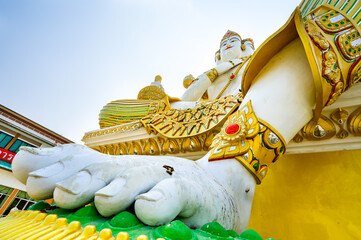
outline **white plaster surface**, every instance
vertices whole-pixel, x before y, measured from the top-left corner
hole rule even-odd
[[[15,177],[10,171],[4,170],[0,168],[0,185],[2,185],[13,188],[18,189],[24,191],[26,191],[26,186],[22,183],[16,178]]]

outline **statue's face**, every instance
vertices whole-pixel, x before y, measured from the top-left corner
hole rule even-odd
[[[232,37],[226,39],[222,41],[221,45],[220,50],[221,61],[224,62],[238,58],[241,58],[241,42],[240,38],[236,36],[232,36]]]

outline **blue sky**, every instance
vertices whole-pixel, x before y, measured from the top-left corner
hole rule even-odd
[[[99,128],[98,123],[99,110],[107,103],[117,99],[135,99],[139,90],[153,81],[155,75],[160,74],[163,78],[163,86],[170,96],[180,97],[184,90],[182,83],[183,77],[189,74],[198,75],[214,66],[214,53],[218,49],[220,40],[228,29],[238,32],[244,38],[253,38],[257,47],[270,35],[284,24],[300,1],[294,0],[278,1],[255,0],[251,1],[237,0],[210,1],[182,0],[48,0],[0,0],[0,81],[2,88],[0,103],[9,108],[80,144],[84,132]]]

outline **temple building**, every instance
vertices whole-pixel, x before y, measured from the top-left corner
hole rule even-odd
[[[26,209],[35,202],[30,198],[26,192],[25,186],[16,179],[12,174],[11,164],[14,157],[22,146],[41,147],[52,147],[58,144],[73,143],[72,141],[50,130],[0,104],[0,216],[6,216],[12,208],[22,209]]]

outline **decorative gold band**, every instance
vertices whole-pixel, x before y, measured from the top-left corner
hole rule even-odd
[[[183,110],[177,109],[170,109],[167,111],[160,111],[154,114],[151,114],[143,118],[141,121],[145,127],[149,132],[154,131],[168,138],[184,138],[199,135],[212,129],[222,125],[224,121],[233,111],[237,109],[243,99],[242,93],[239,93],[235,96],[231,95],[215,100],[197,104],[195,108],[191,108]]]
[[[229,117],[225,123],[220,133],[216,135],[211,146],[211,154],[208,161],[222,160],[223,159],[234,158],[247,168],[255,178],[258,184],[260,184],[267,173],[269,165],[277,160],[280,156],[284,154],[286,150],[286,142],[278,132],[274,128],[264,121],[257,118],[252,108],[251,101],[249,102],[239,110],[238,110]]]
[[[218,76],[218,71],[214,68],[204,73],[208,76],[208,77],[211,82],[213,83],[216,79]]]

